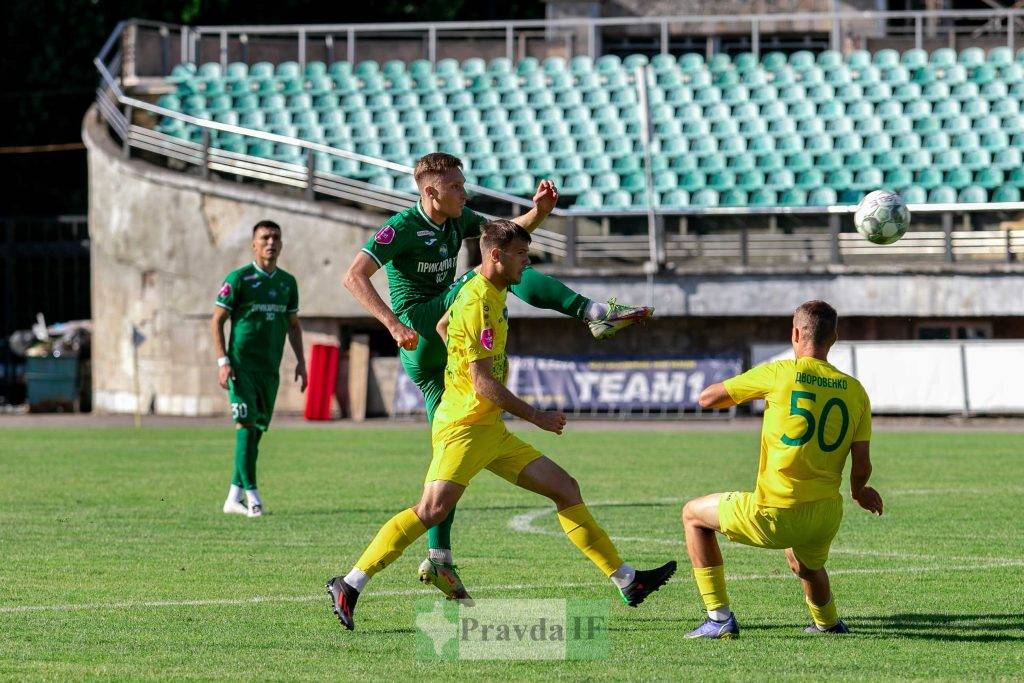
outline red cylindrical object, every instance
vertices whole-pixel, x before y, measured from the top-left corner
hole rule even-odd
[[[337,380],[339,353],[339,346],[330,345],[314,344],[311,348],[309,371],[309,382],[306,394],[306,402],[304,415],[307,420],[330,420],[331,400],[335,393]]]

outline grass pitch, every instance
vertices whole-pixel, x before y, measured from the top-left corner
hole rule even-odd
[[[273,429],[263,441],[259,481],[269,515],[257,520],[221,514],[234,443],[231,429],[2,429],[0,444],[0,676],[9,679],[111,677],[123,678],[422,679],[742,679],[1013,678],[1024,672],[1024,618],[1021,600],[1024,456],[1019,433],[879,433],[872,444],[876,486],[886,501],[886,515],[874,519],[847,500],[846,516],[828,565],[841,614],[855,633],[848,637],[812,637],[800,633],[809,620],[797,581],[788,572],[781,552],[756,550],[723,541],[730,593],[743,633],[733,642],[687,642],[681,636],[703,618],[698,595],[689,572],[678,517],[683,500],[703,493],[751,488],[757,466],[757,434],[750,432],[646,432],[634,424],[621,431],[572,431],[559,438],[525,428],[524,436],[573,473],[626,560],[645,568],[675,557],[682,567],[672,581],[635,611],[619,603],[609,584],[563,536],[545,501],[482,472],[460,503],[453,539],[464,581],[477,598],[607,598],[611,601],[609,658],[595,661],[437,661],[418,657],[414,603],[433,594],[418,585],[414,572],[426,549],[422,540],[370,584],[356,611],[357,632],[342,631],[322,591],[325,579],[348,568],[383,521],[417,499],[429,455],[426,429]]]

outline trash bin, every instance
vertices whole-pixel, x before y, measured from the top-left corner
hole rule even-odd
[[[79,359],[75,357],[27,357],[25,371],[29,409],[33,412],[72,412],[77,409],[79,396],[78,379]]]

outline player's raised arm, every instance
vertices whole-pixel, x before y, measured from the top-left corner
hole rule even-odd
[[[566,422],[566,416],[561,411],[545,411],[539,410],[525,402],[510,391],[492,375],[493,358],[487,357],[469,363],[470,374],[475,392],[509,413],[534,424],[545,431],[561,434]]]
[[[416,349],[418,341],[418,333],[403,324],[385,303],[369,278],[380,268],[377,262],[364,251],[360,251],[352,261],[343,279],[343,284],[363,307],[384,325],[399,346],[408,350]]]
[[[542,180],[539,184],[533,199],[534,207],[524,214],[511,220],[530,232],[531,232],[541,225],[555,207],[558,199],[558,192],[553,182],[549,180]]]
[[[870,460],[870,441],[856,441],[851,444],[851,456],[852,462],[850,474],[851,494],[854,500],[863,508],[876,515],[881,515],[883,511],[883,504],[880,494],[872,487],[866,485],[872,473],[872,466]]]

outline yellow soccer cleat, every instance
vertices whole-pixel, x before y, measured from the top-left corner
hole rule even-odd
[[[637,323],[645,321],[653,317],[654,307],[619,305],[614,298],[608,300],[608,310],[602,318],[588,322],[593,337],[598,340],[603,340],[612,337],[619,331]]]

